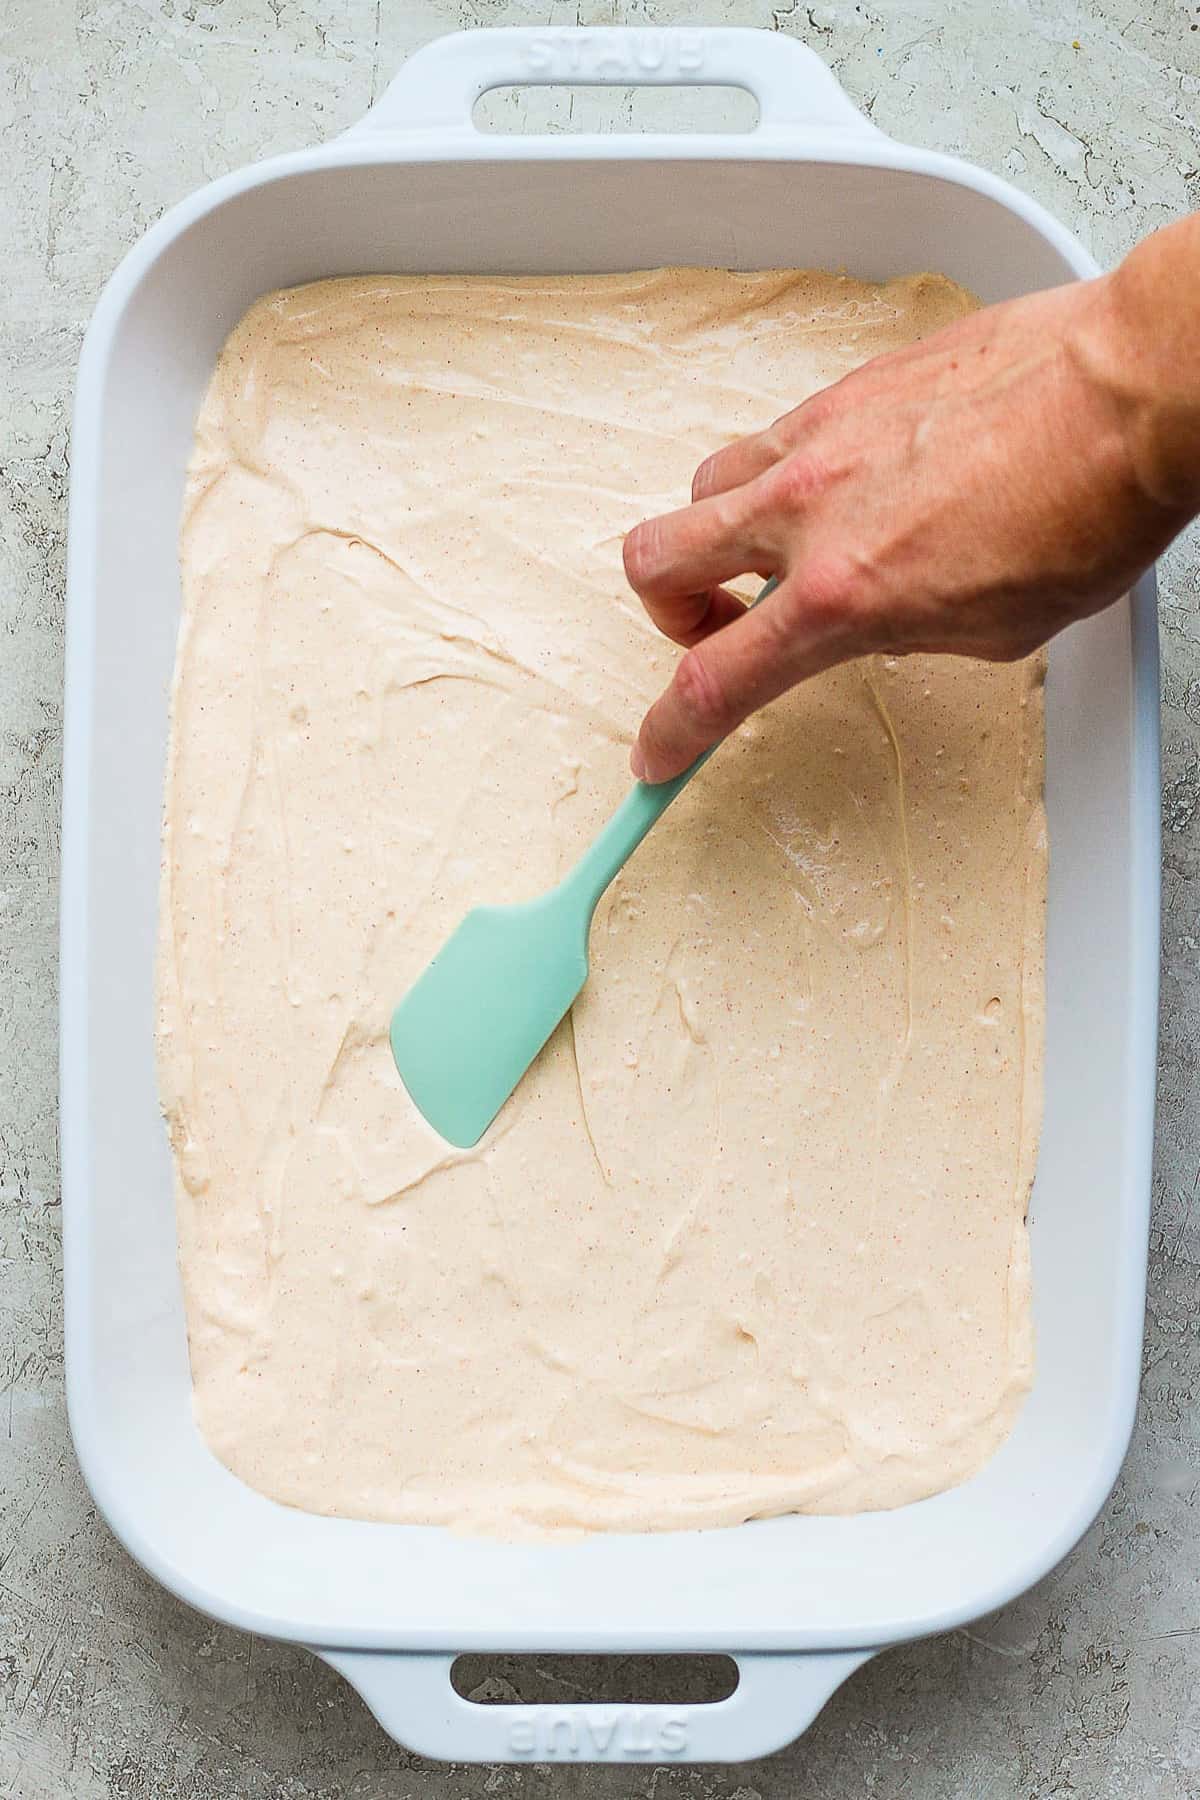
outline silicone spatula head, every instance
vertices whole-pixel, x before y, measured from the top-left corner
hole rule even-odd
[[[453,1146],[466,1149],[478,1141],[576,998],[588,975],[587,938],[592,909],[581,910],[578,900],[561,887],[525,904],[477,908],[469,913],[396,1008],[391,1021],[391,1046],[398,1071],[414,1103],[434,1129]]]
[[[468,1149],[478,1141],[579,994],[588,973],[587,943],[592,916],[603,892],[666,808],[713,752],[708,750],[675,779],[653,785],[638,782],[586,852],[557,887],[533,901],[500,907],[482,906],[469,913],[397,1007],[391,1022],[391,1044],[396,1066],[410,1096],[433,1129],[454,1146]],[[758,604],[777,585],[772,579],[753,603]]]

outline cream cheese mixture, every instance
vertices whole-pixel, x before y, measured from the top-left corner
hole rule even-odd
[[[180,1248],[198,1423],[217,1456],[257,1490],[316,1513],[445,1524],[491,1534],[712,1525],[788,1510],[841,1512],[898,1505],[964,1480],[1005,1438],[1032,1374],[1026,1211],[1040,1115],[1045,856],[1040,660],[1008,666],[922,657],[860,661],[808,683],[741,728],[666,815],[600,905],[585,994],[478,1148],[453,1151],[417,1115],[392,1067],[389,1010],[470,905],[533,896],[557,878],[626,792],[631,738],[678,652],[655,632],[622,577],[621,537],[639,518],[683,503],[697,462],[877,352],[909,341],[970,309],[962,289],[928,274],[878,287],[831,274],[676,271],[558,278],[368,278],[324,282],[261,299],[232,334],[203,403],[181,536],[184,593],[165,810],[158,1033],[162,1090],[177,1170]]]

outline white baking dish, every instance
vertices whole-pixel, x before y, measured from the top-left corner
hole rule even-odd
[[[617,270],[664,264],[844,266],[865,277],[941,268],[991,301],[1095,271],[1081,247],[1042,210],[988,174],[887,140],[860,116],[813,54],[779,37],[742,30],[517,30],[446,38],[415,54],[365,121],[332,145],[275,160],[218,182],[176,209],[129,254],[100,301],[83,350],[74,430],[70,540],[62,938],[62,1110],[68,1398],[78,1456],[99,1508],[130,1551],[170,1589],[218,1619],[317,1648],[357,1686],[389,1731],[430,1755],[462,1757],[741,1758],[786,1743],[873,1648],[952,1626],[1012,1599],[1073,1546],[1107,1495],[1128,1443],[1137,1391],[1150,1177],[1158,929],[1157,668],[1153,585],[1055,643],[1047,704],[1050,864],[1045,1131],[1031,1217],[1039,1372],[1012,1439],[979,1475],[959,1489],[891,1513],[848,1518],[784,1518],[730,1529],[506,1547],[440,1531],[319,1518],[282,1508],[245,1487],[214,1460],[193,1425],[168,1152],[156,1100],[152,996],[162,776],[179,595],[175,532],[196,407],[226,332],[262,291],[323,276],[368,271]],[[481,1708],[456,1698],[447,1678],[454,1653],[464,1650],[734,1651],[742,1682],[730,1701],[693,1708]],[[474,98],[496,85],[570,80],[734,83],[758,97],[762,124],[747,136],[489,138],[470,124]]]

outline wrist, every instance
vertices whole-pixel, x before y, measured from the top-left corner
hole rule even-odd
[[[1200,270],[1200,219],[1199,215],[1156,233],[1136,248],[1114,272],[1086,285],[1078,347],[1089,375],[1104,394],[1118,426],[1133,478],[1145,499],[1162,510],[1187,517],[1200,511],[1200,347],[1194,331],[1193,285]]]

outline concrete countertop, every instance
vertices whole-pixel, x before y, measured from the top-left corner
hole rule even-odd
[[[733,22],[794,34],[817,49],[884,130],[996,169],[1044,202],[1109,263],[1147,230],[1200,203],[1200,6],[1187,0],[833,0],[778,6],[747,0],[697,10],[678,0],[266,0],[4,0],[0,10],[0,248],[0,1195],[5,1276],[0,1291],[0,1679],[0,1793],[23,1800],[403,1800],[403,1796],[655,1796],[657,1800],[1049,1800],[1055,1796],[1188,1800],[1200,1795],[1200,1534],[1197,1418],[1200,1233],[1200,590],[1195,533],[1164,565],[1164,947],[1155,1213],[1141,1415],[1129,1463],[1099,1522],[1060,1570],[1011,1607],[965,1631],[878,1657],[838,1693],[806,1738],[774,1759],[727,1770],[442,1768],[394,1747],[343,1682],[304,1653],[216,1628],[166,1595],[125,1556],[98,1520],[71,1456],[63,1399],[55,1079],[55,948],[68,406],[80,336],[101,285],[124,251],[170,203],[209,179],[255,158],[327,137],[359,117],[406,52],[450,28],[493,24]],[[494,101],[496,118],[620,123],[621,98],[586,93],[574,103]],[[497,1659],[483,1679],[495,1693],[529,1696],[530,1674]],[[574,1677],[551,1670],[542,1692],[570,1699]]]

